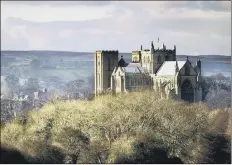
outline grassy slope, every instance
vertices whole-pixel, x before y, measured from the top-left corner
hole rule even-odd
[[[209,133],[215,133],[210,125],[219,112],[211,113],[204,104],[189,104],[182,102],[178,102],[171,100],[162,100],[157,96],[150,92],[135,92],[114,97],[109,95],[101,96],[93,101],[86,101],[58,102],[49,104],[45,106],[38,112],[31,112],[26,119],[18,119],[7,125],[1,127],[1,147],[15,149],[26,155],[28,160],[46,163],[54,162],[59,163],[65,162],[80,163],[163,163],[170,163],[166,160],[169,160],[174,157],[180,158],[185,163],[198,163],[210,161],[204,157],[208,157],[208,146],[210,144],[206,137]],[[226,125],[228,126],[228,120]]]

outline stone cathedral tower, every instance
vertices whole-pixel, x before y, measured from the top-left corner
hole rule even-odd
[[[119,52],[117,51],[96,51],[95,58],[95,95],[99,95],[98,94],[103,92],[109,88],[111,87],[111,76],[114,69],[114,68],[118,66],[118,56]]]

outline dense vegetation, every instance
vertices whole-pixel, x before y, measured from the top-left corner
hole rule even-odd
[[[92,101],[76,101],[54,102],[46,105],[39,111],[30,112],[27,116],[21,117],[16,119],[11,122],[1,126],[1,159],[2,163],[94,163],[230,163],[230,138],[229,109],[221,109],[210,111],[206,105],[201,103],[192,104],[170,100],[161,99],[152,92],[146,91],[119,95],[115,96],[107,95],[101,96]],[[223,154],[224,157],[220,159]]]
[[[209,108],[212,109],[223,108],[227,108],[231,107],[231,79],[230,77],[226,77],[222,74],[219,73],[214,75],[206,77],[203,77],[202,88],[203,86],[203,94],[204,102],[206,102]]]

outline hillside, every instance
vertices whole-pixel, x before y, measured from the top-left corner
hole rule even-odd
[[[213,163],[230,163],[230,154],[229,109],[210,111],[206,105],[200,103],[192,104],[170,100],[162,100],[151,92],[146,91],[144,92],[137,92],[115,96],[106,95],[99,97],[92,101],[77,101],[55,102],[45,105],[41,110],[31,112],[25,117],[19,118],[8,124],[1,127],[1,163],[7,162],[16,163],[22,162],[37,163]],[[218,159],[218,153],[224,154],[224,159]],[[222,140],[220,142],[219,133]],[[14,157],[16,162],[12,162]],[[214,151],[214,155],[210,154]]]

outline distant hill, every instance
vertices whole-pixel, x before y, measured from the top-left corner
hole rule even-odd
[[[231,56],[221,55],[200,55],[198,56],[192,56],[190,57],[195,57],[198,58],[196,57],[205,58],[230,58],[231,60]],[[176,55],[180,57],[186,57],[190,55],[188,55]]]
[[[28,55],[41,55],[39,56],[47,55],[45,56],[50,55],[64,56],[63,55],[69,56],[84,55],[89,54],[93,54],[90,52],[79,52],[63,51],[48,51],[40,50],[36,51],[38,50],[34,51],[33,50],[31,51],[10,51],[6,50],[8,51],[1,51],[1,55],[18,55],[16,56],[23,55],[21,56]]]
[[[65,55],[63,54],[68,55],[75,55],[80,54],[78,55],[91,54],[95,53],[93,52],[83,52],[67,51],[61,51],[45,50],[30,50],[26,51],[22,50],[17,51],[15,50],[1,50],[1,55],[8,55],[8,54],[12,55],[16,54],[18,55],[25,54],[23,55],[27,54],[31,54],[31,53],[39,55]],[[231,58],[231,56],[221,55],[198,55],[202,58]],[[199,56],[189,55],[176,55],[180,57],[185,57],[189,56],[193,57],[197,57]],[[119,54],[123,54],[128,55],[132,53],[124,52],[119,52]]]
[[[1,56],[7,57],[6,56],[10,57],[19,56],[31,56],[44,57],[55,56],[66,57],[70,57],[85,56],[94,55],[94,52],[81,52],[63,51],[56,51],[38,50],[22,51],[18,51],[4,50],[5,51],[1,51]],[[208,61],[227,62],[227,63],[231,61],[231,56],[217,55],[199,55],[201,60],[204,61],[204,60]],[[193,62],[197,60],[198,56],[183,55],[177,55],[177,59],[180,60],[185,60],[187,56],[189,57],[189,60]],[[119,52],[119,59],[121,55],[123,56],[126,61],[131,60],[131,53],[129,53]]]
[[[227,57],[231,58],[231,56],[219,55],[200,55],[200,57],[209,58],[222,58]]]

